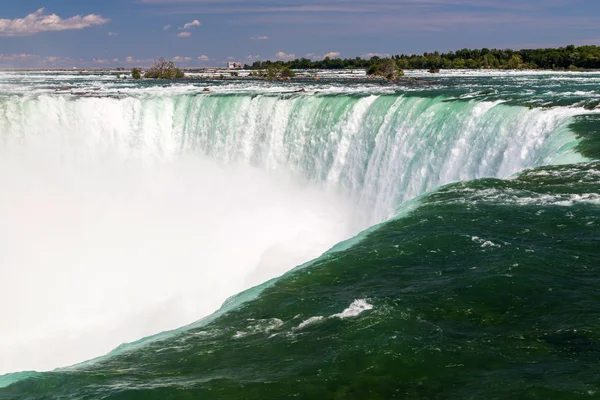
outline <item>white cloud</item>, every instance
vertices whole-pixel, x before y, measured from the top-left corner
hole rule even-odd
[[[197,20],[192,20],[194,21],[184,24],[184,26],[179,28],[181,30],[186,30],[190,29],[194,27],[197,27],[201,25],[199,21]]]
[[[51,65],[55,66],[60,65],[64,66],[69,64],[72,65],[79,62],[84,62],[81,59],[77,60],[67,57],[43,56],[32,54],[23,53],[21,54],[0,54],[0,65],[7,66],[44,66]]]
[[[199,60],[202,61],[209,61],[210,59],[209,57],[205,55],[202,55],[196,58]]]
[[[255,56],[250,55],[246,56],[246,58],[248,61],[255,61],[260,60],[261,57],[258,55],[253,55]]]
[[[24,61],[36,59],[39,57],[37,55],[29,54],[0,54],[0,61]]]
[[[173,25],[168,24],[164,26],[162,30],[165,31],[169,30],[172,26]]]
[[[55,14],[48,15],[44,14],[44,8],[40,8],[35,12],[30,14],[23,18],[12,19],[0,19],[0,36],[21,36],[30,35],[42,32],[51,31],[57,31],[86,28],[95,25],[102,25],[111,21],[99,15],[91,14],[84,16],[78,15],[64,19]]]
[[[91,61],[95,64],[105,64],[109,62],[109,60],[107,59],[97,59],[95,58]]]
[[[367,54],[362,54],[360,57],[364,59],[369,59],[376,56],[382,58],[386,58],[391,56],[391,54],[387,53],[365,53]]]
[[[322,55],[317,54],[313,53],[308,53],[304,55],[304,58],[307,58],[313,60],[319,60],[323,59],[327,57],[331,58],[331,59],[340,57],[341,53],[337,52],[329,52],[329,53]]]
[[[276,55],[277,58],[281,60],[292,60],[296,59],[296,58],[295,54],[288,54],[284,52],[278,52]]]
[[[124,62],[127,64],[135,64],[135,66],[150,65],[152,64],[154,60],[150,59],[137,59],[131,56],[129,56],[125,58]]]
[[[85,61],[81,59],[75,59],[68,57],[64,57],[48,56],[41,59],[40,63],[45,65],[64,66],[68,66],[66,65],[73,66],[77,64]]]
[[[192,34],[189,32],[182,32],[177,35],[179,37],[186,38],[191,36]]]
[[[185,57],[175,56],[173,59],[174,62],[186,62],[191,61],[191,58],[189,57]]]
[[[270,39],[269,36],[253,36],[248,39],[252,40],[266,40]]]
[[[115,58],[111,61],[115,62],[119,62],[119,59],[117,58]]]
[[[108,36],[118,36],[119,34],[115,32],[108,32]]]

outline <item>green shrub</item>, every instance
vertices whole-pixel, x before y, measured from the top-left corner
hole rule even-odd
[[[282,67],[282,69],[280,71],[280,76],[286,78],[292,78],[296,75],[294,71],[287,67]]]
[[[181,79],[185,77],[185,74],[179,68],[175,67],[174,63],[163,58],[161,58],[154,62],[151,68],[146,71],[144,77],[154,79]]]
[[[397,64],[395,59],[382,59],[378,60],[367,69],[367,75],[372,75],[383,76],[389,80],[393,80],[404,75],[403,71]]]

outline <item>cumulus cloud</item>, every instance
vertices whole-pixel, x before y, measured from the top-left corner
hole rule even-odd
[[[173,25],[168,24],[164,26],[162,30],[165,31],[169,30],[172,26]]]
[[[0,64],[4,67],[43,66],[60,66],[73,65],[84,60],[77,60],[67,57],[43,56],[34,54],[22,53],[20,54],[0,54]]]
[[[0,54],[0,61],[24,61],[36,59],[39,57],[36,55],[22,53],[24,54]]]
[[[308,53],[304,55],[304,58],[307,58],[313,60],[320,60],[328,57],[332,59],[335,58],[339,58],[341,54],[340,52],[330,52],[328,53],[323,55],[312,53]]]
[[[196,58],[199,60],[202,61],[209,61],[210,59],[209,57],[205,55],[202,55]]]
[[[250,55],[246,56],[246,58],[248,61],[256,61],[260,59],[260,56],[258,55]]]
[[[269,36],[253,36],[248,39],[252,40],[266,40],[270,39]]]
[[[96,58],[92,59],[92,61],[94,64],[105,64],[109,62],[109,60],[107,59],[99,59]]]
[[[146,65],[150,65],[154,60],[150,59],[137,59],[131,56],[127,56],[124,61],[125,63],[130,64],[136,64],[136,66]]]
[[[288,54],[284,52],[278,52],[276,55],[277,58],[281,60],[292,60],[296,59],[296,58],[295,54]]]
[[[78,15],[64,19],[55,14],[48,15],[44,13],[44,8],[40,8],[35,12],[30,14],[23,18],[9,19],[0,19],[0,36],[25,36],[50,31],[58,31],[87,28],[96,25],[102,25],[111,21],[97,14],[91,14],[84,16]]]
[[[192,20],[194,21],[184,24],[183,27],[178,28],[181,30],[186,30],[190,29],[194,27],[197,27],[201,25],[199,21],[197,20]]]
[[[185,57],[175,56],[173,59],[174,62],[186,62],[191,61],[191,58],[189,57]]]
[[[108,36],[118,36],[119,34],[115,32],[108,32]]]
[[[191,36],[192,34],[189,32],[182,32],[177,35],[179,37],[186,38]]]
[[[376,56],[382,58],[386,58],[391,56],[391,54],[387,53],[368,53],[360,55],[362,56],[360,57],[364,59],[369,59]]]
[[[84,61],[81,59],[74,59],[70,57],[63,57],[49,56],[48,56],[41,58],[40,63],[44,65],[61,66],[68,66],[66,65],[72,66],[82,62]]]

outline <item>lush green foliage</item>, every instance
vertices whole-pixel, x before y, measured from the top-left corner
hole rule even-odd
[[[138,68],[133,68],[131,72],[133,79],[141,79],[141,70]]]
[[[147,70],[144,76],[145,78],[162,79],[180,79],[185,77],[185,74],[179,68],[175,67],[174,63],[163,58],[158,59],[151,68]]]
[[[255,71],[250,72],[249,76],[256,77],[265,78],[269,80],[283,79],[287,80],[296,76],[295,72],[290,69],[290,68],[279,63],[271,63],[265,67],[265,69],[260,68]]]
[[[419,55],[395,55],[388,58],[395,60],[399,69],[429,69],[434,70],[442,68],[467,69],[493,68],[512,69],[600,69],[600,46],[583,46],[577,47],[570,45],[566,47],[557,48],[513,50],[507,49],[464,49],[454,52],[442,53],[436,52]],[[257,61],[250,65],[245,65],[246,69],[262,69],[287,67],[291,69],[346,69],[363,68],[367,69],[380,64],[383,59],[376,56],[368,59],[359,58],[333,59],[327,58],[315,61],[306,58],[302,58],[291,61]]]
[[[295,73],[288,67],[282,67],[279,72],[281,77],[284,78],[290,78],[295,77]]]
[[[392,80],[404,75],[404,73],[397,63],[395,59],[384,59],[376,63],[371,65],[367,70],[367,75],[374,75],[383,76],[387,79]]]

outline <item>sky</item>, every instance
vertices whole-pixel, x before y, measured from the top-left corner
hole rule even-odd
[[[155,58],[164,57],[183,67],[222,66],[228,61],[250,63],[258,59],[285,60],[304,57],[313,59],[398,54],[406,54],[474,48],[510,48],[514,49],[594,44],[600,46],[600,0],[266,0],[0,0],[0,68],[103,67],[149,66]]]

